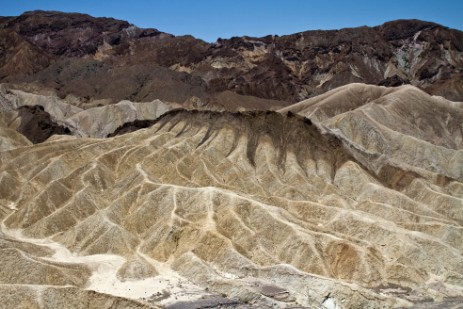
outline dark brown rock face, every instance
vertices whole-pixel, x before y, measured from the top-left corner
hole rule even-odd
[[[113,137],[119,135],[125,134],[149,127],[153,125],[156,121],[154,120],[134,120],[136,121],[126,123],[119,127],[112,133],[107,136],[108,137]]]
[[[0,81],[26,84],[54,89],[62,97],[72,94],[86,100],[99,99],[147,101],[155,99],[183,103],[196,97],[205,103],[214,102],[223,105],[218,96],[225,91],[259,98],[276,100],[283,105],[305,99],[349,83],[356,82],[393,86],[410,83],[434,94],[458,101],[463,101],[463,32],[432,23],[415,20],[402,20],[390,22],[377,27],[364,27],[325,31],[310,31],[284,36],[268,36],[260,38],[240,37],[221,39],[212,44],[187,36],[176,37],[153,29],[140,29],[126,22],[108,18],[94,18],[87,15],[37,11],[26,13],[18,17],[5,17],[0,19]],[[265,108],[266,101],[262,101],[260,105]]]
[[[5,22],[3,27],[14,31],[38,47],[50,54],[58,56],[79,57],[95,53],[106,38],[112,38],[112,43],[116,42],[117,38],[114,34],[120,33],[121,30],[128,27],[129,23],[108,18],[94,18],[87,15],[74,13],[66,14],[58,12],[48,12],[38,11],[24,14],[16,18],[11,19]]]
[[[28,138],[31,142],[36,143],[40,143],[44,141],[51,136],[55,134],[64,135],[71,135],[71,131],[67,128],[63,126],[58,124],[51,119],[50,114],[46,112],[42,106],[37,105],[32,107],[28,106],[23,106],[18,109],[19,115],[21,118],[21,123],[18,129],[18,133],[19,132]]]

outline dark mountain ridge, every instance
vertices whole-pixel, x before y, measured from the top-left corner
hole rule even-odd
[[[152,29],[141,29],[127,22],[109,18],[95,18],[85,14],[36,11],[25,13],[17,17],[4,17],[0,19],[0,82],[20,84],[30,90],[47,88],[55,91],[62,97],[72,94],[85,102],[97,99],[146,101],[156,99],[189,104],[193,101],[203,104],[226,106],[220,94],[231,91],[238,95],[232,99],[234,106],[246,106],[247,95],[262,99],[252,107],[266,109],[299,101],[349,83],[356,82],[392,86],[410,83],[430,93],[458,101],[463,101],[463,32],[433,23],[416,20],[397,20],[375,27],[363,27],[334,30],[316,30],[281,36],[219,38],[215,43],[210,44],[190,36],[175,36]]]

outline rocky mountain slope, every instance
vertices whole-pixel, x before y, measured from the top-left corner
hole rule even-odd
[[[14,17],[0,18],[0,82],[20,83],[24,89],[42,93],[47,89],[55,91],[61,98],[71,95],[83,103],[97,99],[103,104],[125,100],[142,102],[155,100],[200,106],[212,106],[233,110],[239,107],[263,109],[274,109],[309,98],[340,86],[354,82],[391,86],[410,83],[428,92],[456,101],[463,101],[463,32],[435,24],[416,20],[393,21],[376,27],[365,27],[326,31],[309,31],[283,36],[268,36],[260,38],[240,37],[221,39],[212,44],[187,36],[176,37],[153,29],[141,29],[126,22],[107,18],[94,18],[87,15],[37,11]]]
[[[417,20],[394,21],[380,26],[324,31],[309,31],[286,36],[238,37],[207,43],[189,36],[176,37],[153,29],[142,29],[123,21],[80,14],[36,11],[16,17],[0,17],[0,285],[0,308],[312,308],[335,309],[362,308],[457,308],[463,301],[463,66],[463,32]]]
[[[0,294],[16,307],[29,308],[27,304],[50,304],[57,299],[98,299],[107,306],[166,306],[170,308],[260,308],[270,306],[282,308],[365,308],[422,306],[428,308],[459,304],[463,298],[463,235],[462,104],[431,96],[412,86],[390,88],[358,84],[351,84],[278,111],[234,112],[170,110],[142,129],[109,138],[93,138],[56,135],[34,146],[10,126],[15,112],[2,113],[2,143],[7,146],[0,153],[0,259],[11,266],[0,268]],[[37,292],[27,299],[21,296],[32,289]],[[10,94],[27,95],[17,91]]]

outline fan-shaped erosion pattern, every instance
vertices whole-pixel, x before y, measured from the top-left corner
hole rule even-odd
[[[11,283],[25,288],[52,285],[53,293],[94,291],[109,294],[153,306],[176,306],[201,303],[242,307],[273,305],[280,307],[309,306],[345,308],[403,307],[425,301],[439,302],[450,297],[462,297],[463,233],[462,182],[457,178],[444,181],[402,168],[384,166],[378,171],[362,162],[343,140],[301,116],[292,113],[260,112],[239,113],[174,110],[164,114],[149,128],[106,139],[51,140],[41,144],[2,151],[0,158],[0,213],[3,221],[0,252],[2,260],[29,274],[12,274],[10,268],[2,268],[1,285],[5,292]],[[389,179],[404,179],[399,186]]]

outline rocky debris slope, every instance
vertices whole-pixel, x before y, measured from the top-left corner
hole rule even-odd
[[[97,99],[108,100],[113,103],[125,100],[144,102],[157,99],[184,104],[242,107],[262,109],[275,109],[353,82],[393,86],[410,83],[427,91],[457,101],[463,101],[463,33],[437,24],[415,20],[398,20],[375,27],[364,27],[325,31],[309,31],[283,36],[268,36],[260,38],[242,37],[220,39],[211,44],[186,35],[177,37],[152,29],[141,29],[126,22],[108,18],[94,18],[89,15],[36,11],[16,17],[7,17],[0,20],[0,82],[21,83],[25,89],[40,92],[45,88],[54,90],[63,98],[69,95],[77,96],[82,103]]]
[[[137,300],[148,305],[186,306],[211,301],[224,304],[220,297],[227,297],[235,307],[255,306],[349,308],[405,307],[426,301],[435,303],[463,298],[463,225],[462,175],[442,158],[432,145],[455,152],[453,158],[461,159],[458,137],[451,143],[447,133],[457,136],[459,103],[434,98],[408,87],[392,90],[381,87],[354,85],[346,91],[355,99],[331,113],[331,101],[342,88],[323,98],[296,106],[300,113],[319,110],[313,121],[293,113],[257,112],[240,113],[176,110],[165,113],[149,128],[106,139],[52,139],[40,144],[1,151],[0,159],[0,206],[2,222],[2,260],[30,263],[28,259],[9,258],[14,251],[19,258],[33,254],[38,267],[31,268],[28,276],[12,273],[10,268],[2,268],[3,276],[26,288],[30,278],[42,278],[46,267],[53,267],[58,274],[47,278],[59,286],[70,286]],[[375,157],[373,145],[360,137],[388,136],[389,114],[400,112],[402,125],[394,130],[406,143],[399,149],[392,138],[383,138],[382,160]],[[427,100],[439,100],[439,109],[448,111],[448,118],[437,117],[431,129],[420,125],[428,123],[417,107]],[[432,163],[411,160],[404,146],[420,150],[423,143],[431,146],[423,149]],[[361,125],[346,126],[342,121],[351,111]],[[418,130],[413,136],[404,130],[414,121]],[[383,119],[366,117],[377,109],[383,112]],[[73,276],[75,269],[83,269],[80,282]],[[408,102],[409,113],[400,110],[402,102]],[[34,245],[43,248],[35,253]]]
[[[96,309],[159,309],[160,307],[122,298],[116,297],[110,295],[69,287],[42,286],[38,285],[2,285],[0,288],[0,295],[2,295],[2,306],[5,308],[17,308],[32,309],[51,308]]]

